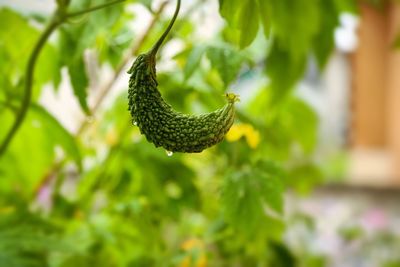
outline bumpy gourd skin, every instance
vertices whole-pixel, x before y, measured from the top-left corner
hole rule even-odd
[[[133,121],[139,128],[141,133],[145,135],[148,141],[154,143],[156,147],[162,147],[171,152],[183,152],[194,153],[199,152],[222,141],[224,136],[228,131],[232,125],[234,120],[234,102],[238,100],[237,96],[233,94],[226,94],[228,102],[224,107],[213,112],[199,115],[191,115],[183,114],[172,109],[170,105],[165,102],[157,88],[156,72],[155,65],[155,57],[154,53],[146,53],[138,56],[128,73],[131,74],[128,93],[129,103],[129,108]]]
[[[159,39],[148,53],[139,55],[128,72],[131,74],[128,93],[129,107],[133,123],[139,127],[141,133],[145,135],[148,141],[154,143],[156,147],[164,147],[167,151],[176,152],[185,152],[192,153],[199,152],[222,141],[224,136],[233,124],[234,116],[234,102],[238,100],[238,96],[231,94],[226,94],[228,103],[222,108],[210,113],[199,115],[187,115],[173,110],[171,106],[165,102],[157,88],[156,71],[156,65],[155,58],[158,50],[171,29],[177,17],[180,8],[181,0],[177,0],[177,5],[173,16],[167,28]]]

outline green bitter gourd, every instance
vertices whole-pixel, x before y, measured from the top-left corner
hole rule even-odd
[[[139,55],[128,72],[130,76],[128,96],[129,102],[129,110],[131,114],[133,123],[139,127],[141,133],[145,135],[148,141],[153,143],[157,147],[162,147],[171,152],[185,152],[192,153],[199,152],[222,141],[225,135],[233,124],[234,118],[234,102],[238,101],[238,96],[230,93],[225,94],[228,102],[224,107],[209,113],[198,115],[191,115],[183,114],[174,110],[171,106],[164,101],[157,87],[156,72],[156,54],[159,48],[172,27],[179,12],[180,6],[180,0],[178,0],[175,12],[172,19],[167,28],[160,38],[149,52]]]

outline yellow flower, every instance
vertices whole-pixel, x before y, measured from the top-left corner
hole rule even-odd
[[[182,243],[181,247],[184,251],[188,251],[191,250],[195,248],[203,248],[204,246],[204,242],[203,244],[202,240],[194,238],[192,238],[187,240]]]
[[[207,265],[207,259],[206,255],[202,254],[204,255],[202,255],[198,258],[196,267],[206,267]]]
[[[117,133],[115,129],[113,128],[111,128],[107,133],[105,139],[106,143],[109,145],[115,145],[117,143],[118,139]]]
[[[182,243],[181,247],[187,254],[182,260],[179,265],[179,267],[206,267],[207,265],[207,257],[204,251],[204,242],[199,239],[193,238],[187,240]],[[197,250],[201,251],[199,256],[195,258],[190,254],[192,250]]]
[[[247,138],[246,139],[247,144],[253,149],[254,149],[259,145],[260,141],[260,135],[258,131],[254,129],[253,125],[247,124],[234,124],[229,131],[226,136],[227,141],[232,142],[234,142],[238,140],[243,137]]]
[[[243,135],[243,131],[241,127],[241,124],[234,124],[230,129],[226,135],[226,140],[230,142],[234,142],[240,139]]]
[[[246,140],[249,146],[253,149],[257,148],[260,142],[260,136],[259,132],[255,130],[251,127],[251,130],[248,130],[245,135],[246,136]]]
[[[191,258],[188,256],[186,257],[180,262],[179,267],[190,267],[191,265]]]
[[[186,257],[180,262],[179,267],[207,267],[207,259],[206,255],[203,254],[199,256],[196,262],[192,263],[192,257],[188,256]]]

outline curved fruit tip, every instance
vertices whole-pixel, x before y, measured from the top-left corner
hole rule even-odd
[[[229,103],[239,102],[240,100],[240,96],[236,94],[232,93],[226,93],[225,96],[227,99]]]

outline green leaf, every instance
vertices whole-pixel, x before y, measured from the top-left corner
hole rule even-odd
[[[290,171],[287,177],[286,183],[290,186],[294,187],[298,192],[302,194],[306,194],[310,192],[316,185],[322,182],[323,178],[322,173],[318,166],[312,163],[305,163],[300,165],[293,167]]]
[[[6,192],[13,192],[12,188],[20,188],[18,194],[20,198],[31,197],[36,184],[48,171],[48,167],[54,162],[55,149],[54,144],[46,131],[43,130],[43,121],[32,113],[29,112],[24,122],[12,141],[7,151],[0,159],[0,176],[4,179],[0,179],[0,189],[3,195]],[[0,131],[0,136],[4,136],[4,134],[9,128],[5,129],[1,126]],[[8,119],[13,120],[13,118],[9,118],[2,116],[1,120]],[[4,121],[8,124],[11,121]]]
[[[270,242],[269,245],[269,249],[272,253],[271,266],[278,267],[294,267],[298,266],[298,264],[296,258],[293,254],[288,247],[281,243],[275,242]]]
[[[192,48],[187,58],[187,60],[184,69],[184,76],[185,80],[187,80],[191,77],[195,70],[199,68],[200,66],[201,59],[207,47],[202,45],[199,45]]]
[[[338,13],[343,12],[357,13],[358,12],[357,1],[341,0],[333,0],[338,11]]]
[[[244,48],[251,44],[255,38],[257,34],[259,25],[259,13],[257,12],[258,8],[257,0],[244,0],[242,1],[238,0],[230,1],[224,0],[220,0],[220,13],[226,20],[230,29],[227,31],[231,33],[229,34],[238,35],[237,37],[229,39],[236,40],[240,48]],[[232,31],[232,29],[236,29],[237,31]]]
[[[227,47],[220,47],[210,46],[207,50],[207,56],[210,60],[213,67],[217,69],[219,75],[224,83],[225,86],[228,86],[236,77],[244,61],[244,57],[240,55],[237,51]]]
[[[81,170],[82,165],[81,158],[81,154],[78,146],[76,142],[76,138],[69,133],[60,123],[57,119],[52,116],[46,109],[41,106],[37,104],[31,104],[31,111],[39,118],[41,122],[43,122],[44,129],[47,133],[49,138],[51,138],[54,142],[62,147],[68,156],[70,156],[76,163]]]
[[[266,71],[268,76],[271,80],[270,83],[270,87],[273,93],[271,101],[274,103],[280,101],[283,97],[287,95],[304,73],[306,64],[306,57],[294,59],[289,51],[285,50],[279,42],[275,41],[272,48],[270,53],[267,58]]]
[[[60,31],[60,35],[59,50],[62,55],[61,60],[61,65],[66,65],[70,77],[70,81],[75,95],[78,99],[80,105],[83,110],[87,113],[89,113],[89,108],[87,102],[87,90],[89,83],[87,75],[84,61],[83,56],[84,48],[79,46],[88,39],[84,39],[79,41],[75,39],[79,36],[78,30],[71,28],[62,28]]]
[[[270,161],[262,161],[258,163],[260,171],[260,177],[263,177],[261,187],[260,187],[262,191],[263,197],[267,204],[274,210],[279,213],[283,214],[283,189],[284,191],[282,180],[284,176],[283,170],[278,166],[274,163]]]
[[[81,165],[81,156],[75,140],[60,124],[57,120],[41,107],[35,104],[32,104],[26,119],[12,141],[8,150],[0,160],[0,177],[5,179],[0,179],[0,189],[2,194],[6,192],[14,192],[13,188],[19,188],[19,197],[23,198],[27,197],[31,198],[33,192],[41,180],[52,171],[50,167],[54,164],[56,148],[61,147],[67,156],[74,160],[79,168]],[[1,115],[2,124],[6,126],[10,125],[14,118],[3,113]],[[3,137],[6,131],[9,127],[6,128],[0,127],[0,137]]]
[[[56,0],[58,7],[64,11],[66,11],[66,9],[68,6],[70,2],[70,0]]]
[[[257,186],[258,186],[257,178],[254,178],[254,174],[242,172],[235,172],[229,174],[226,176],[222,194],[222,203],[226,220],[237,229],[242,229],[242,231],[252,233],[256,230],[260,223],[264,214],[259,190]]]
[[[115,52],[115,49],[122,49],[130,43],[126,38],[130,36],[130,32],[120,21],[127,21],[131,17],[123,14],[124,5],[114,5],[86,15],[87,19],[76,24],[72,25],[63,25],[60,30],[59,50],[60,56],[61,66],[67,66],[74,92],[79,101],[81,107],[87,114],[89,111],[87,100],[87,92],[89,81],[86,73],[83,53],[87,49],[95,47],[99,55],[100,61],[111,61],[115,66],[115,62],[122,57],[122,53]],[[69,9],[73,10],[80,10],[89,6],[108,2],[106,1],[87,1],[74,1],[70,3],[75,5]],[[118,37],[122,34],[124,39],[120,44],[110,37]],[[110,50],[111,46],[114,50]],[[109,52],[110,56],[106,56]]]
[[[239,45],[242,49],[250,45],[255,38],[257,34],[259,25],[259,13],[254,11],[258,10],[258,6],[256,0],[243,0],[244,2],[242,7],[240,11],[238,26],[238,28],[240,31]]]
[[[270,10],[268,5],[268,1],[264,0],[258,0],[258,6],[260,11],[260,15],[261,21],[263,25],[264,35],[267,38],[269,38],[271,31],[271,25]]]
[[[280,168],[269,162],[262,162],[252,166],[252,170],[246,169],[239,171],[230,171],[225,178],[222,195],[222,201],[224,210],[224,214],[228,222],[238,229],[249,234],[253,234],[267,215],[264,210],[265,206],[268,206],[278,213],[282,213],[283,209],[283,187],[280,175]]]
[[[300,62],[305,61],[307,55],[310,50],[313,38],[318,33],[319,29],[321,14],[319,8],[319,0],[282,0],[278,1],[272,0],[268,0],[270,10],[272,27],[273,28],[274,36],[279,44],[279,50],[288,53],[291,63],[301,64]]]
[[[4,103],[0,103],[0,115],[2,127],[0,129],[0,140],[4,140],[6,134],[12,125],[15,117],[15,113],[10,108],[6,103],[4,99]]]
[[[73,88],[74,92],[78,99],[81,107],[87,114],[90,112],[89,109],[87,102],[87,91],[89,84],[88,78],[86,72],[85,64],[82,56],[72,62],[68,65],[68,70]]]
[[[314,110],[306,103],[302,99],[291,98],[285,106],[285,119],[289,130],[293,139],[297,141],[301,146],[304,152],[309,154],[314,150],[317,140],[317,136],[318,118]]]
[[[39,31],[28,23],[28,20],[16,12],[3,7],[0,11],[0,16],[9,26],[0,28],[0,51],[0,70],[3,76],[9,78],[14,82],[9,84],[12,88],[2,87],[6,90],[12,90],[14,95],[22,93],[15,90],[21,88],[14,85],[24,80],[26,64],[33,48],[39,37]],[[34,89],[34,98],[40,95],[40,89],[43,84],[50,82],[56,87],[59,83],[61,79],[61,72],[58,63],[58,54],[52,44],[46,43],[40,54],[36,65]],[[0,81],[4,86],[4,82],[0,77]]]
[[[328,0],[324,1],[321,1],[321,12],[325,15],[321,16],[320,29],[318,33],[315,37],[313,41],[313,45],[314,53],[317,59],[318,64],[320,69],[323,69],[328,61],[329,57],[332,52],[334,48],[334,31],[337,26],[339,22],[338,19],[338,15],[336,12],[335,7],[333,1],[335,0]]]
[[[221,15],[225,18],[228,23],[230,27],[234,28],[237,24],[237,19],[239,11],[243,2],[244,1],[238,0],[219,0],[220,12]]]
[[[305,255],[304,260],[303,258],[304,264],[305,266],[312,267],[323,267],[327,266],[328,262],[328,260],[327,256],[323,255]]]
[[[103,32],[97,36],[96,45],[98,50],[100,54],[99,58],[100,62],[110,62],[115,69],[121,62],[122,58],[126,54],[127,49],[131,47],[133,40],[137,39],[136,35],[129,26],[129,22],[134,20],[135,16],[133,14],[123,13],[119,15],[119,19],[112,24],[108,30]]]
[[[151,10],[151,8],[152,0],[138,0],[138,2],[145,6],[147,9]]]
[[[13,74],[22,75],[26,63],[34,43],[39,33],[29,25],[26,19],[14,11],[6,8],[0,8],[0,16],[2,20],[7,22],[7,27],[0,27],[0,45],[1,49],[7,58],[0,65],[0,70],[6,70],[10,75]]]
[[[35,67],[35,81],[34,86],[37,87],[50,81],[55,88],[57,88],[61,81],[61,68],[60,63],[59,54],[56,48],[52,44],[47,44],[41,52],[39,56],[38,61]]]
[[[18,210],[5,215],[0,216],[0,262],[2,266],[13,267],[31,267],[48,266],[48,254],[52,252],[65,252],[72,248],[64,243],[61,239],[56,228],[43,220],[24,210]]]

